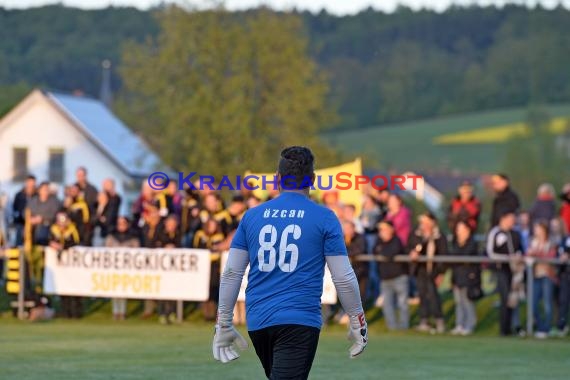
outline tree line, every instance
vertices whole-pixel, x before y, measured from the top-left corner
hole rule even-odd
[[[473,6],[452,7],[441,13],[426,10],[414,11],[403,6],[389,14],[369,9],[351,16],[336,16],[326,13],[293,12],[286,15],[262,9],[230,13],[230,17],[242,23],[253,14],[273,14],[277,16],[293,16],[302,20],[301,33],[308,39],[307,52],[316,63],[319,72],[326,76],[328,88],[327,103],[336,110],[339,117],[330,121],[330,126],[338,128],[358,128],[392,122],[511,106],[570,101],[570,11],[560,6],[551,10],[538,7],[531,9],[518,5],[508,5],[502,8]],[[40,86],[67,91],[81,90],[90,95],[98,96],[100,81],[100,62],[107,57],[114,62],[113,89],[120,92],[124,82],[118,69],[122,66],[124,45],[134,41],[140,43],[158,36],[161,28],[160,15],[166,8],[143,11],[132,8],[109,8],[98,10],[83,10],[56,5],[22,10],[0,10],[0,112],[4,112],[31,86]]]

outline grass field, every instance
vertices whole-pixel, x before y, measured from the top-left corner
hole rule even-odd
[[[323,134],[322,138],[341,151],[353,155],[365,155],[386,168],[396,168],[401,171],[410,170],[432,170],[439,167],[457,169],[490,172],[502,169],[504,162],[504,143],[485,143],[437,144],[438,138],[449,138],[459,133],[466,132],[471,137],[481,129],[500,126],[508,126],[525,120],[527,111],[524,107],[437,118],[414,122],[380,126],[346,131],[330,131]],[[570,105],[557,105],[544,108],[551,117],[570,117]]]
[[[211,358],[210,347],[213,327],[204,323],[161,326],[151,322],[131,321],[117,324],[109,321],[60,321],[34,324],[3,320],[0,324],[0,378],[24,380],[99,379],[262,379],[263,373],[252,348],[246,350],[238,361],[223,366]],[[388,334],[372,329],[369,346],[362,357],[354,360],[348,359],[344,330],[337,326],[324,329],[310,379],[479,379],[484,376],[490,379],[566,379],[570,370],[570,340],[539,341],[486,336],[474,337],[427,336],[414,333]]]

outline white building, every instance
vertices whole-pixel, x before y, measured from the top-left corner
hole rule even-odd
[[[45,180],[57,184],[62,195],[63,185],[75,183],[75,171],[80,165],[87,168],[89,181],[99,189],[104,178],[115,178],[117,190],[124,198],[122,212],[127,211],[128,203],[139,190],[140,182],[153,172],[165,168],[158,157],[150,150],[146,144],[123,123],[99,100],[86,97],[34,90],[0,120],[0,191],[8,194],[11,200],[14,194],[21,189],[23,181],[29,173],[37,177],[38,183]]]

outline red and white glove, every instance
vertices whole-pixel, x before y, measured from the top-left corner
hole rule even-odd
[[[349,332],[348,337],[353,343],[349,350],[350,358],[354,358],[363,352],[368,342],[368,337],[367,324],[365,318],[364,313],[358,314],[360,315],[350,316]]]

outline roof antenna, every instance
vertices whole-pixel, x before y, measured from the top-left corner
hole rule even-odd
[[[111,108],[112,102],[111,77],[111,61],[108,59],[106,59],[101,62],[102,70],[102,79],[100,93],[100,100],[109,108]]]

